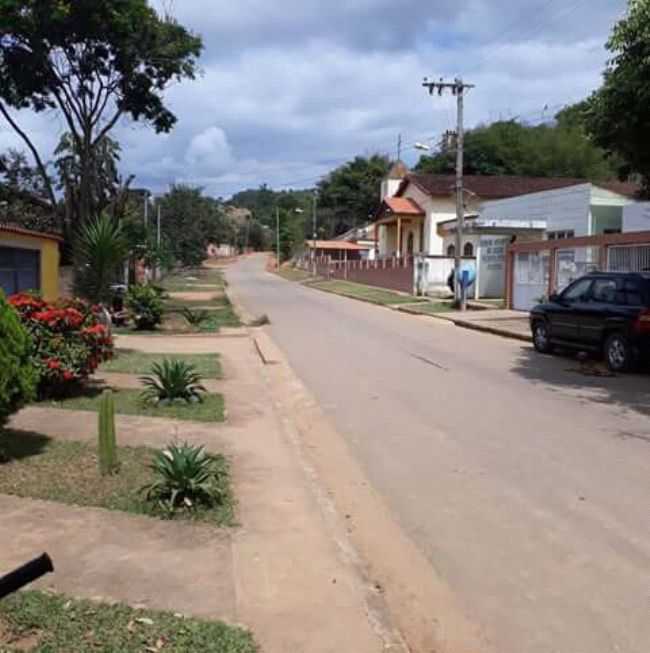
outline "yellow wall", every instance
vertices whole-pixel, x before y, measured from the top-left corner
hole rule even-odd
[[[42,297],[50,302],[59,298],[59,245],[57,241],[36,236],[9,233],[0,231],[0,246],[14,247],[41,251],[40,264],[41,289]]]

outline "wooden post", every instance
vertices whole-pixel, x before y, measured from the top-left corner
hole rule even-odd
[[[397,222],[397,258],[401,257],[402,239],[402,221],[401,217],[398,217]]]
[[[347,254],[347,250],[345,250],[344,253],[344,279],[348,280],[347,279],[348,277],[348,267]]]

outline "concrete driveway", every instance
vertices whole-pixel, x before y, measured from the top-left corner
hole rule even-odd
[[[586,375],[572,358],[538,356],[527,344],[460,329],[446,322],[402,314],[303,287],[264,272],[264,257],[249,257],[228,270],[230,286],[250,312],[269,314],[271,334],[347,441],[372,484],[383,497],[404,530],[455,592],[468,616],[480,626],[488,641],[501,653],[647,653],[650,649],[650,380],[646,375],[605,378]]]

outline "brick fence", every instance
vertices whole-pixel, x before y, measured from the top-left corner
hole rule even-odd
[[[413,257],[403,258],[392,257],[378,260],[330,261],[326,259],[319,259],[317,263],[317,270],[319,275],[330,279],[340,279],[412,294],[414,290],[414,278]]]

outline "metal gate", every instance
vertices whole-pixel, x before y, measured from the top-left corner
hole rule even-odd
[[[598,269],[599,255],[599,247],[575,247],[577,248],[557,249],[556,258],[555,291],[560,292],[577,279]]]
[[[650,271],[650,244],[642,244],[631,246],[612,246],[608,247],[607,266],[608,271],[617,272],[637,272]]]
[[[529,310],[543,299],[547,292],[549,280],[549,257],[548,252],[532,252],[528,253],[516,253],[515,258],[513,293],[512,303],[515,310]]]

